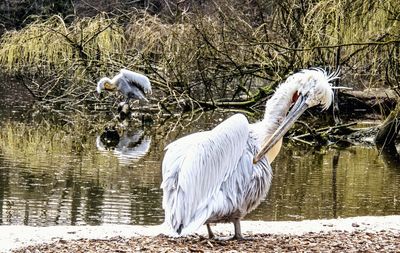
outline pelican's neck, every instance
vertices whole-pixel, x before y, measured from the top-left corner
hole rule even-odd
[[[120,88],[120,81],[123,77],[124,76],[120,73],[116,75],[110,80],[110,83],[116,86],[119,91]]]
[[[293,83],[285,82],[279,86],[273,96],[267,101],[265,111],[264,118],[262,121],[265,127],[264,129],[266,136],[271,134],[275,132],[275,131],[279,126],[285,117],[290,107],[293,102],[293,95],[297,92],[297,88]]]
[[[265,111],[264,118],[255,129],[257,132],[257,137],[260,145],[271,137],[271,136],[277,129],[280,125],[284,119],[292,103],[293,95],[297,92],[298,88],[297,85],[293,85],[293,83],[285,82],[280,85],[277,89],[273,96],[267,101]],[[266,155],[270,163],[273,161],[279,152],[282,144],[282,138],[275,145]]]

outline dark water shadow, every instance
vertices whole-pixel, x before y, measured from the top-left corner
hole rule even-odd
[[[392,169],[400,170],[400,155],[395,145],[385,146],[384,147],[377,145],[377,147],[379,151],[382,158],[382,160],[386,166]]]
[[[337,192],[338,192],[337,187],[337,173],[339,161],[340,154],[340,150],[336,150],[332,158],[332,204],[333,218],[337,219],[336,218],[338,217],[337,212],[338,203]]]

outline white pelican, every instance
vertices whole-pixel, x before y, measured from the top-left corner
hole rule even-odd
[[[210,227],[209,223],[233,222],[235,231],[233,239],[242,239],[240,220],[248,213],[257,207],[269,190],[272,178],[272,169],[270,164],[274,159],[281,148],[283,136],[303,112],[308,108],[319,105],[326,109],[330,106],[333,99],[332,87],[329,82],[337,78],[337,73],[327,74],[323,69],[308,69],[292,75],[278,87],[274,95],[267,101],[264,119],[257,123],[251,125],[243,114],[235,114],[211,130],[188,135],[173,142],[167,146],[162,165],[163,208],[165,212],[165,223],[171,231],[171,235],[187,235],[196,231],[201,225],[206,224],[210,238],[214,237]],[[288,112],[292,104],[292,109]]]
[[[119,74],[118,74],[111,79],[107,77],[101,78],[97,85],[97,92],[100,94],[103,90],[112,91],[119,91],[125,98],[127,103],[131,99],[143,100],[148,102],[145,96],[147,93],[151,93],[151,85],[149,79],[145,76],[141,74],[124,69],[121,69]]]

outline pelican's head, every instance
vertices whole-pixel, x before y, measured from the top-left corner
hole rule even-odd
[[[337,73],[329,75],[322,69],[312,69],[308,70],[304,70],[300,72],[293,75],[293,82],[298,83],[298,86],[296,98],[294,102],[302,102],[308,108],[320,105],[322,106],[324,110],[329,108],[333,100],[333,93],[331,81],[338,78]]]
[[[329,108],[333,100],[333,93],[332,86],[330,82],[338,78],[338,71],[328,75],[325,70],[319,69],[310,69],[308,70],[304,70],[289,77],[285,83],[285,85],[289,85],[295,89],[292,100],[294,104],[278,128],[266,142],[262,146],[259,152],[254,158],[254,163],[258,162],[284,135],[294,123],[308,108],[320,105],[322,106],[324,110]]]
[[[111,82],[111,80],[109,78],[105,77],[101,79],[100,80],[97,84],[97,88],[96,89],[99,94],[104,90],[111,91],[115,91],[117,88],[116,84]]]

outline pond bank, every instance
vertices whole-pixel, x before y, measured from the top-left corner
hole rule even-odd
[[[95,239],[116,241],[116,238],[123,241],[127,238],[143,236],[149,236],[154,237],[166,231],[162,225],[154,226],[119,225],[107,224],[99,226],[56,226],[42,227],[20,226],[0,226],[0,252],[6,252],[31,245],[46,243],[66,244],[69,240],[88,239]],[[285,222],[281,221],[274,222],[254,221],[242,221],[242,231],[246,237],[256,236],[260,234],[285,235],[299,236],[311,232],[315,233],[346,232],[351,233],[355,232],[366,233],[389,233],[397,238],[400,238],[400,216],[384,216],[380,217],[372,216],[367,216],[350,218],[321,220],[289,221]],[[229,224],[218,224],[212,228],[218,236],[229,236],[233,231],[233,225]],[[204,226],[198,231],[202,235],[206,235],[206,230]],[[87,240],[83,240],[82,243],[87,243]]]

